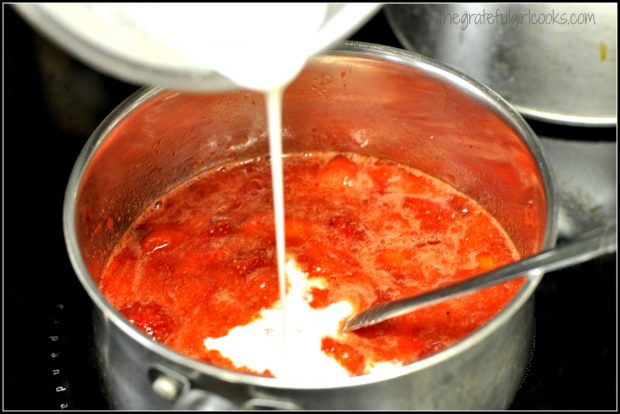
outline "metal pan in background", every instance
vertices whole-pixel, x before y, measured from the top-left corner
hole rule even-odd
[[[387,20],[404,47],[430,57],[464,72],[499,93],[524,115],[534,119],[562,124],[605,127],[614,126],[617,122],[616,99],[616,66],[617,4],[457,4],[439,5],[401,4],[384,6]]]

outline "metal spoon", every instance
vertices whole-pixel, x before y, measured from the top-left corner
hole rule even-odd
[[[400,316],[426,306],[519,277],[530,271],[544,272],[556,270],[580,263],[607,253],[616,252],[616,221],[602,228],[598,228],[585,234],[578,240],[555,249],[550,249],[538,254],[454,284],[411,297],[381,304],[370,308],[349,319],[344,326],[344,331],[351,331],[377,324],[388,319]]]

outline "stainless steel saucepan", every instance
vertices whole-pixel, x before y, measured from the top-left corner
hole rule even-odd
[[[117,240],[147,205],[176,185],[211,167],[268,153],[263,95],[240,90],[196,93],[145,88],[114,110],[92,135],[75,164],[66,193],[64,209],[64,232],[70,259],[81,282],[96,305],[95,330],[100,361],[110,403],[116,409],[225,408],[384,409],[507,409],[517,391],[529,359],[533,322],[533,295],[541,276],[533,273],[509,306],[475,333],[441,352],[392,371],[344,379],[287,380],[242,374],[190,359],[158,343],[135,328],[108,303],[96,285],[103,266]],[[323,150],[356,152],[408,164],[447,182],[479,202],[502,224],[522,255],[530,255],[555,244],[557,205],[552,178],[537,138],[520,116],[497,94],[460,73],[417,54],[383,46],[351,42],[312,60],[286,91],[283,104],[284,152]]]

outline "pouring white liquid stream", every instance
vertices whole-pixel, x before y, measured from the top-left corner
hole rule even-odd
[[[282,358],[284,366],[288,366],[289,353],[288,340],[288,325],[286,308],[287,286],[285,262],[286,253],[285,230],[284,193],[282,135],[282,107],[283,87],[275,90],[269,91],[265,94],[266,101],[267,117],[269,132],[270,154],[275,231],[276,239],[276,254],[280,301],[282,308],[281,316],[282,320],[281,340],[282,348]]]

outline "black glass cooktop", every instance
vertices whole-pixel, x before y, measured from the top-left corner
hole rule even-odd
[[[109,407],[100,384],[92,334],[92,304],[72,271],[66,252],[62,229],[62,204],[69,173],[90,132],[119,103],[137,88],[99,74],[72,59],[39,36],[9,8],[4,6],[4,164],[3,349],[3,407],[10,410],[104,409]],[[510,409],[517,410],[614,410],[617,405],[617,262],[614,254],[568,269],[547,274],[536,292],[536,327],[534,347],[528,371]],[[613,143],[616,139],[616,130],[571,128],[531,122],[536,132],[550,139]],[[353,39],[401,47],[380,13],[354,35]]]

